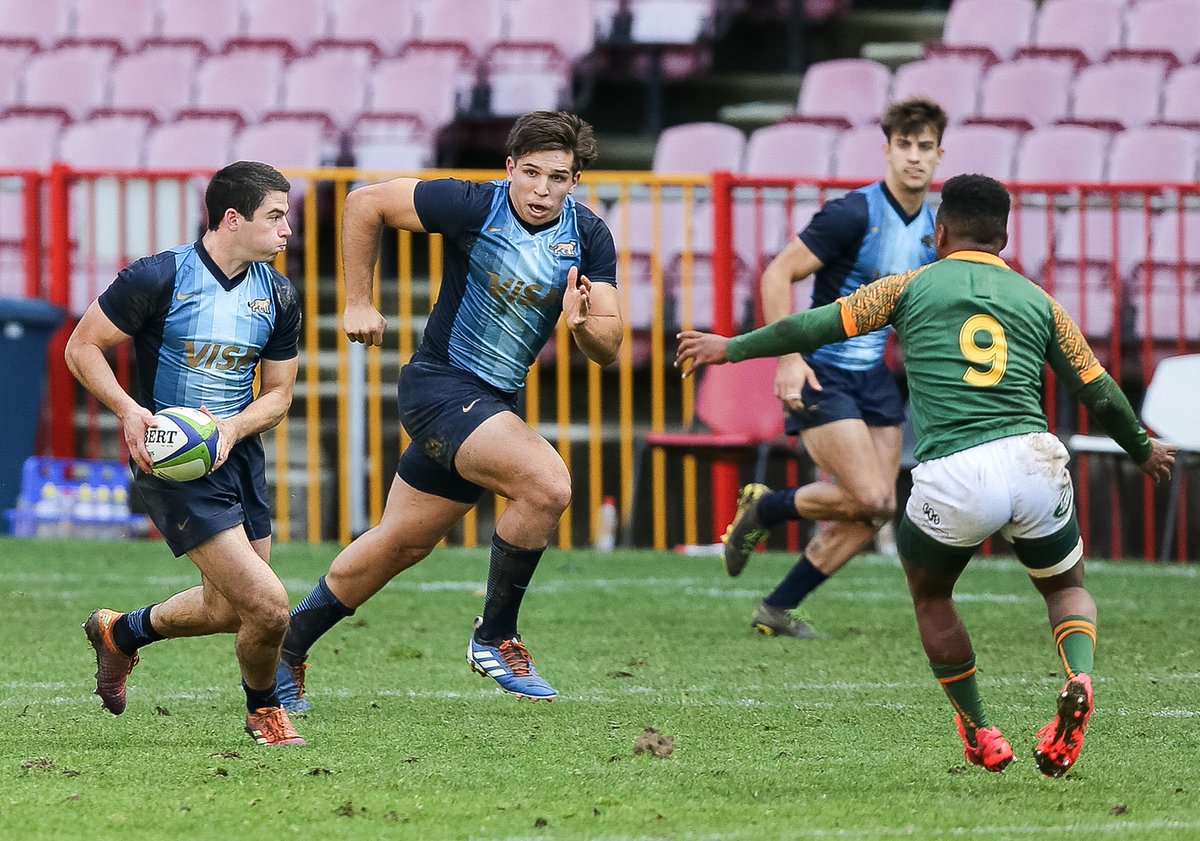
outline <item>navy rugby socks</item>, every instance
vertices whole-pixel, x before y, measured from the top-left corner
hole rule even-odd
[[[542,555],[545,549],[526,549],[513,546],[495,534],[493,538],[483,620],[475,635],[477,641],[484,644],[494,644],[517,635],[517,618],[522,600]]]
[[[165,638],[153,628],[150,618],[151,609],[156,605],[152,604],[143,608],[124,614],[114,623],[112,631],[113,642],[120,651],[127,656],[133,656],[139,648]]]
[[[250,688],[243,678],[242,686],[246,695],[248,712],[254,712],[259,709],[279,707],[281,704],[277,692],[277,686],[274,682],[269,689],[260,691]]]
[[[798,561],[775,590],[763,601],[767,606],[789,610],[796,608],[810,593],[827,580],[829,576],[819,570],[802,554]]]
[[[281,659],[290,665],[296,666],[305,662],[310,647],[326,632],[343,619],[354,614],[354,610],[342,604],[326,585],[326,577],[322,576],[314,589],[291,613],[289,629],[283,644]]]
[[[774,491],[764,495],[757,503],[757,514],[759,522],[764,528],[771,528],[780,523],[801,519],[795,508],[794,499],[798,489],[793,487],[785,490]]]

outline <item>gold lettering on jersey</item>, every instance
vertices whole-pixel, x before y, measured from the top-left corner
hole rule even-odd
[[[519,304],[525,306],[548,307],[559,307],[561,303],[561,292],[553,287],[547,292],[542,284],[525,282],[514,278],[506,278],[502,280],[498,273],[488,271],[490,295],[495,298],[511,304]]]
[[[244,346],[205,342],[199,344],[183,339],[186,355],[186,362],[189,368],[198,369],[207,369],[220,371],[239,370],[253,365],[255,358],[253,349]]]

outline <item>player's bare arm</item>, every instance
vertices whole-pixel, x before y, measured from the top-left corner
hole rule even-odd
[[[298,356],[288,360],[261,360],[259,364],[260,387],[258,396],[238,414],[225,418],[214,417],[204,406],[200,409],[215,421],[220,431],[218,454],[213,469],[217,469],[224,463],[233,447],[237,442],[253,435],[259,434],[277,426],[286,415],[292,402],[299,361]]]
[[[419,232],[424,231],[414,205],[414,194],[419,178],[400,178],[378,184],[363,187],[348,193],[344,210],[342,235],[344,272],[347,303],[343,315],[343,328],[350,341],[381,347],[386,321],[373,304],[374,269],[378,258],[380,232],[385,224],[404,230]]]
[[[607,283],[593,284],[573,266],[569,271],[567,286],[563,299],[563,311],[576,343],[588,358],[600,365],[608,365],[616,360],[623,334],[623,326],[616,287]]]
[[[795,237],[771,262],[763,273],[760,282],[764,319],[768,323],[785,318],[792,313],[793,303],[792,285],[816,273],[824,265],[799,237]],[[806,383],[816,390],[822,389],[816,376],[798,352],[780,357],[775,383],[775,396],[795,412],[803,407],[801,396]]]
[[[144,445],[146,430],[156,424],[150,411],[136,402],[120,385],[105,355],[107,351],[129,341],[132,337],[119,329],[105,314],[97,303],[93,302],[77,325],[68,341],[65,351],[65,359],[70,370],[78,381],[117,416],[129,452],[140,469],[147,473],[151,473],[152,461]]]

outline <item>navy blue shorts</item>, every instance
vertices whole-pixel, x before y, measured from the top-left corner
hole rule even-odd
[[[219,469],[205,477],[187,482],[172,482],[144,473],[135,466],[132,487],[134,493],[140,496],[147,513],[176,557],[186,554],[219,533],[242,524],[251,541],[271,536],[271,517],[266,485],[264,448],[258,435],[240,441],[233,447],[227,460]]]
[[[500,412],[516,412],[518,395],[497,389],[471,373],[418,354],[401,369],[398,382],[399,418],[413,440],[400,457],[397,474],[416,490],[467,504],[477,504],[486,489],[463,478],[453,464],[463,442],[485,421]]]
[[[805,361],[809,364],[822,386],[823,391],[816,391],[806,384],[802,393],[804,408],[797,412],[789,411],[785,420],[785,428],[788,434],[797,434],[802,431],[845,419],[860,419],[869,427],[901,426],[905,421],[904,401],[892,372],[882,361],[876,367],[864,371],[850,370],[816,362],[806,357]]]

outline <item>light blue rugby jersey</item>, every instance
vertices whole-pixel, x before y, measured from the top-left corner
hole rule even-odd
[[[426,231],[443,234],[447,240],[442,287],[422,339],[421,352],[469,372],[502,391],[515,392],[523,386],[530,367],[550,337],[562,312],[562,300],[570,267],[575,266],[594,283],[616,284],[615,249],[610,231],[596,215],[568,195],[559,219],[541,226],[529,226],[520,220],[509,201],[507,180],[479,183],[448,178],[418,183],[414,196],[415,209]]]
[[[813,307],[830,303],[881,277],[910,271],[935,261],[934,228],[935,213],[927,202],[913,217],[908,217],[881,181],[854,191],[823,206],[799,237],[824,265],[816,274],[812,300]],[[881,364],[890,328],[828,345],[808,355],[814,361],[852,370],[868,370]]]
[[[301,311],[292,283],[266,263],[252,263],[244,273],[232,279],[225,276],[199,241],[140,259],[122,271],[97,301],[105,314],[120,330],[133,336],[141,388],[140,403],[155,412],[171,406],[206,407],[214,416],[227,417],[237,414],[253,400],[253,381],[259,359],[282,361],[296,357]]]

